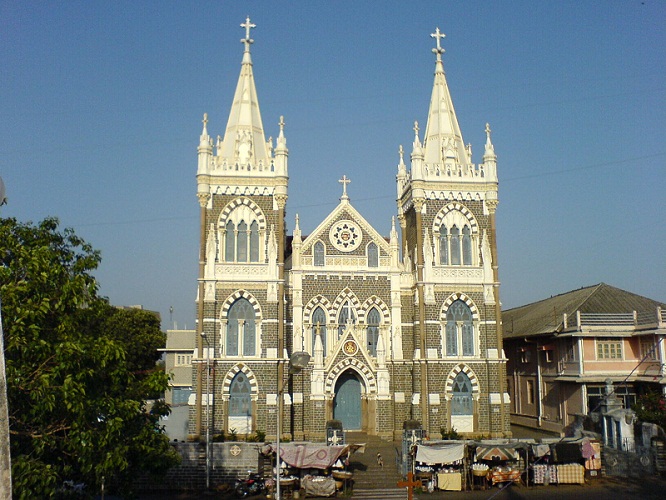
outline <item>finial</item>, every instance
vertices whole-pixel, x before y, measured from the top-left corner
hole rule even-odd
[[[434,34],[433,32],[430,36],[436,39],[436,48],[433,48],[431,51],[437,55],[437,61],[441,63],[441,56],[445,51],[441,46],[441,39],[445,37],[446,35],[440,32],[439,28],[437,27]]]
[[[206,113],[204,113],[202,122],[203,124],[203,128],[202,135],[206,135],[208,134],[207,132],[208,114]]]
[[[419,128],[418,121],[416,121],[415,120],[413,129],[415,133],[415,141],[419,141]]]
[[[401,144],[399,147],[399,154],[398,173],[401,174],[405,174],[406,172],[406,167],[404,161],[404,152],[403,147]]]
[[[496,160],[496,156],[494,151],[494,147],[491,140],[491,131],[490,127],[488,123],[486,123],[485,131],[487,136],[485,148],[484,157],[483,156],[484,161],[492,161]]]
[[[249,52],[250,46],[254,41],[254,40],[250,38],[250,32],[251,28],[256,28],[256,25],[251,23],[248,15],[246,18],[246,22],[239,25],[246,30],[245,38],[241,39],[241,43],[245,44],[245,52]]]
[[[281,114],[280,118],[279,123],[280,130],[281,135],[284,131],[285,123],[284,118]]]
[[[297,213],[295,217],[295,230],[299,230],[300,229],[299,214]]]
[[[341,180],[337,181],[343,185],[343,192],[342,196],[339,200],[348,200],[349,198],[346,191],[347,185],[352,181],[345,176],[344,174]]]

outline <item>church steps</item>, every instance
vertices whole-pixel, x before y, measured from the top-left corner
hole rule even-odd
[[[354,490],[354,498],[357,492],[385,490],[394,488],[398,491],[404,491],[397,489],[397,482],[402,480],[396,458],[398,454],[397,450],[399,446],[393,442],[384,440],[375,436],[369,436],[364,433],[349,433],[345,434],[347,443],[366,443],[365,453],[356,453],[351,456],[349,470],[353,472]],[[377,453],[381,454],[384,466],[378,465]]]

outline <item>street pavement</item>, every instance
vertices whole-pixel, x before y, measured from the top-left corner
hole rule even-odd
[[[458,492],[440,492],[414,494],[414,500],[521,500],[525,499],[552,500],[582,499],[589,500],[653,500],[666,498],[666,478],[652,476],[639,479],[617,478],[602,478],[593,480],[583,485],[563,485],[533,486],[529,487],[512,485],[503,488],[493,487],[487,490],[482,490]],[[140,500],[203,500],[207,499],[228,500],[235,498],[229,494],[215,493],[158,493],[139,496]],[[256,500],[264,500],[265,496],[251,497]],[[383,496],[378,496],[376,500],[382,500]],[[408,499],[406,492],[403,498]],[[353,499],[353,495],[347,498]]]

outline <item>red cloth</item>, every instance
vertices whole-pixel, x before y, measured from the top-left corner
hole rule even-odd
[[[488,474],[487,479],[493,484],[512,481],[513,482],[520,482],[521,478],[521,471],[517,470],[511,470],[506,472],[491,470]]]

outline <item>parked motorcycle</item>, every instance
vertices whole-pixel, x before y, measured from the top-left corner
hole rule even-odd
[[[267,494],[267,489],[266,482],[261,474],[255,473],[249,471],[248,478],[236,478],[233,485],[233,489],[237,498],[244,498],[261,494]]]

